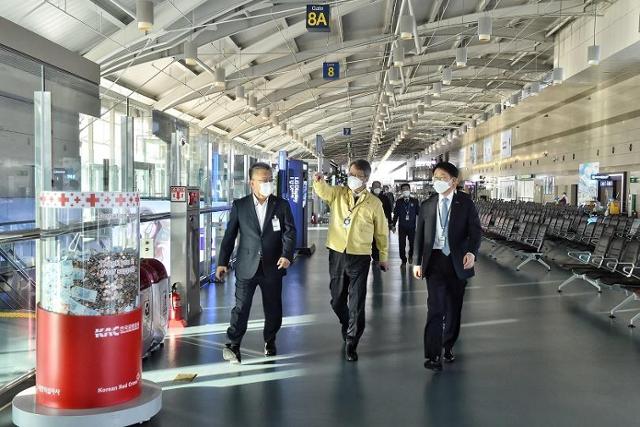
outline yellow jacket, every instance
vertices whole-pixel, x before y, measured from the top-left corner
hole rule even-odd
[[[314,189],[317,195],[330,205],[330,220],[326,246],[330,249],[341,253],[345,252],[352,255],[372,255],[372,243],[375,237],[376,244],[380,254],[380,261],[388,261],[388,238],[389,228],[380,199],[366,190],[363,191],[355,205],[353,193],[349,188],[340,186],[330,186],[324,180],[314,181]],[[351,222],[347,228],[344,224],[345,218],[351,217]],[[350,207],[353,211],[349,214]]]

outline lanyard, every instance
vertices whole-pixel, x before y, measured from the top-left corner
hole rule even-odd
[[[443,235],[447,228],[449,223],[451,212],[451,206],[449,206],[449,207],[446,219],[444,223],[443,223],[441,210],[441,206],[442,200],[446,200],[445,199],[439,200],[438,201],[438,220],[442,230]]]
[[[361,206],[364,202],[365,194],[361,194],[358,198],[353,207],[349,206],[348,209],[348,213],[346,217],[344,219],[343,223],[345,227],[349,227],[349,226],[351,222],[351,217],[357,208]]]

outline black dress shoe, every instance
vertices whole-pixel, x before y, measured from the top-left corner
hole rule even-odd
[[[266,357],[272,357],[277,355],[277,351],[275,343],[275,339],[265,343],[264,349],[264,353]]]
[[[440,360],[440,358],[432,359],[427,358],[424,364],[424,367],[433,371],[437,372],[442,371],[442,364]]]
[[[354,362],[358,360],[358,355],[356,351],[356,346],[355,344],[351,342],[347,342],[345,350],[345,356],[346,360],[350,362]]]
[[[453,349],[445,349],[443,358],[446,363],[453,363],[456,359],[456,358],[452,350]]]
[[[228,361],[233,364],[241,364],[241,357],[240,348],[238,345],[226,344],[226,346],[223,350],[223,356],[224,360]]]

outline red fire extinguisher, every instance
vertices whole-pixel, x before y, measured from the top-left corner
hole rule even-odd
[[[170,320],[175,321],[183,321],[182,310],[182,304],[180,295],[177,289],[177,283],[172,284],[171,301],[171,305]]]

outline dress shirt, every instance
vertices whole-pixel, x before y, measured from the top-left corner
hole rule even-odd
[[[260,226],[261,231],[263,231],[267,211],[268,203],[268,198],[261,204],[254,194],[253,197],[254,204],[256,212]]]
[[[442,224],[447,222],[447,218],[440,218],[442,207],[442,199],[448,199],[447,205],[448,209],[449,219],[451,214],[452,201],[455,191],[446,196],[441,195],[443,194],[439,194],[438,201],[437,209],[436,226],[436,232],[433,249],[443,250],[443,246],[440,242],[444,242]],[[445,234],[448,230],[448,224],[446,229],[444,230]]]

